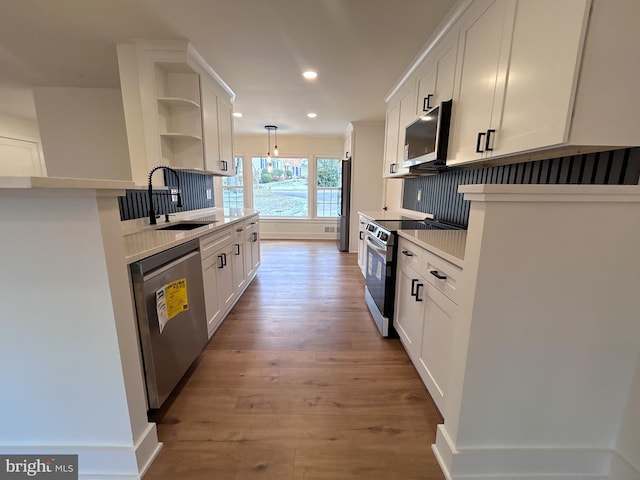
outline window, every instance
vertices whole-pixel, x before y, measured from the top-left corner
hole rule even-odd
[[[307,158],[272,158],[252,157],[253,197],[253,208],[260,211],[261,216],[270,217],[309,217],[309,186],[308,182],[309,166]]]
[[[318,158],[317,161],[317,217],[338,217],[340,214],[342,187],[342,162],[338,159],[332,159]]]
[[[222,190],[223,206],[225,210],[234,209],[239,209],[244,208],[243,189],[243,157],[235,157],[234,162],[236,166],[236,175],[232,177],[222,177]]]

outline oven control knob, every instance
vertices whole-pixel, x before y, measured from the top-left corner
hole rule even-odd
[[[388,236],[387,234],[383,232],[379,232],[378,238],[385,242],[388,240]]]

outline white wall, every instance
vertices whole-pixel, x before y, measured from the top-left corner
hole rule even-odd
[[[88,88],[39,87],[34,89],[34,95],[38,121],[48,175],[54,177],[62,177],[131,180],[131,171],[121,91],[117,89]]]
[[[636,368],[634,380],[622,419],[620,429],[617,440],[616,451],[625,461],[621,463],[628,463],[638,472],[640,472],[640,358]],[[613,475],[609,476],[612,480],[625,477]],[[616,459],[614,459],[614,467],[616,463]]]
[[[143,377],[137,347],[133,305],[124,254],[116,196],[95,198],[95,192],[58,190],[18,191],[0,189],[0,245],[0,262],[3,274],[0,280],[0,329],[0,383],[4,386],[0,401],[0,451],[19,454],[54,453],[79,454],[80,478],[107,478],[138,479],[160,447],[154,426],[147,421]]]
[[[327,156],[341,159],[343,155],[343,137],[339,135],[331,136],[327,135],[319,136],[284,135],[278,133],[278,141],[279,157],[303,157],[309,159],[310,171],[314,168],[314,156]],[[268,219],[261,217],[261,238],[266,239],[337,239],[336,233],[329,233],[324,231],[326,226],[337,226],[337,219],[302,219],[288,220]],[[250,162],[251,157],[266,156],[268,149],[266,129],[264,135],[234,135],[234,155],[243,157]],[[246,179],[245,203],[251,186]],[[272,134],[271,141],[271,149],[274,147]],[[215,182],[218,190],[219,190],[219,183]],[[245,173],[251,170],[245,168]],[[220,206],[219,200],[215,205]]]
[[[381,174],[383,170],[384,139],[385,125],[383,121],[376,122],[370,121],[357,121],[352,123],[353,128],[352,149],[352,183],[350,221],[350,237],[349,248],[350,252],[357,252],[359,240],[359,224],[358,211],[378,211],[383,207],[384,181]]]

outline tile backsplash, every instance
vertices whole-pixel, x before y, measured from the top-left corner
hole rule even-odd
[[[434,176],[425,176],[406,179],[404,183],[403,200],[403,208],[434,214],[437,219],[455,224],[467,226],[470,205],[457,190],[459,185],[468,184],[581,184],[604,185],[637,185],[640,177],[640,147],[617,150],[498,166],[473,168],[467,167],[446,171]],[[418,201],[418,193],[421,189],[421,201]]]
[[[213,192],[213,177],[192,172],[177,170],[180,181],[180,188],[182,195],[183,206],[180,210],[170,200],[167,190],[154,190],[154,205],[157,214],[171,213],[206,208],[214,207]],[[125,196],[119,197],[120,218],[124,221],[148,216],[148,194],[146,189],[137,189],[135,190],[127,190]],[[166,187],[176,187],[175,177],[169,171],[163,171]],[[211,190],[211,198],[207,199],[207,190]]]

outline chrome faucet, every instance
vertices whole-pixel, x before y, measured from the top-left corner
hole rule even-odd
[[[179,177],[176,171],[168,166],[160,165],[155,167],[149,172],[148,179],[148,192],[149,214],[149,219],[150,225],[156,225],[156,213],[154,209],[153,199],[152,176],[154,172],[160,169],[171,171],[174,175],[176,179],[177,185],[177,207],[182,209],[182,200],[180,190],[180,182]],[[171,193],[159,192],[155,195],[174,195]]]

